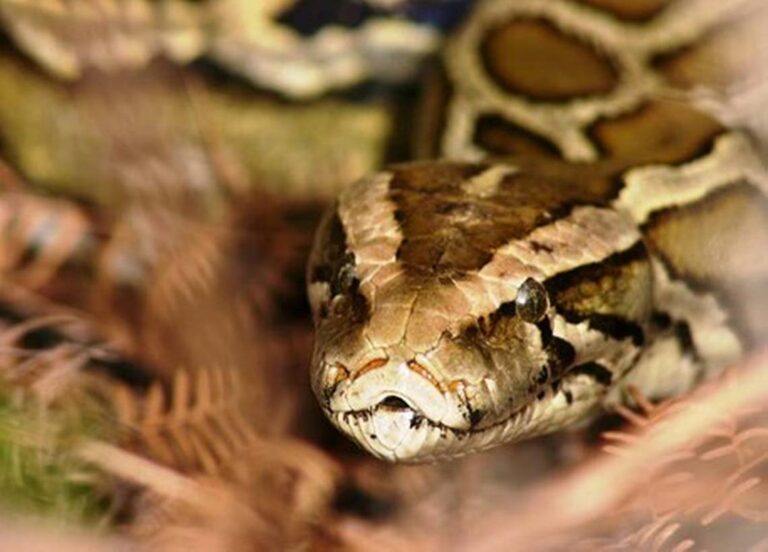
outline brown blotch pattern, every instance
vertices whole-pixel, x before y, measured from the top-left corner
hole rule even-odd
[[[485,151],[495,155],[511,155],[545,157],[560,157],[560,152],[556,146],[541,136],[516,125],[500,116],[488,114],[482,116],[477,120],[473,138],[473,142]]]
[[[725,130],[715,119],[691,107],[679,102],[656,100],[643,105],[639,110],[619,117],[599,121],[589,129],[589,134],[607,157],[620,161],[628,166],[653,163],[678,164],[690,161],[705,153],[711,148],[715,138]]]
[[[664,10],[671,0],[578,0],[580,3],[608,12],[619,19],[632,22],[645,22],[654,18]]]
[[[618,81],[618,74],[612,63],[587,43],[575,37],[567,35],[547,21],[514,19],[488,31],[481,45],[481,55],[486,70],[492,79],[503,89],[515,94],[542,101],[562,101],[579,97],[606,94],[614,88]]]
[[[696,203],[653,213],[643,229],[652,252],[662,259],[672,277],[684,280],[696,290],[713,292],[730,311],[732,323],[746,340],[753,343],[763,342],[768,333],[768,257],[764,253],[768,238],[768,199],[757,189],[745,181],[713,192]]]
[[[534,229],[568,215],[575,205],[602,205],[615,195],[616,189],[608,179],[582,180],[579,171],[564,171],[556,175],[554,170],[544,170],[540,173],[529,169],[517,171],[504,177],[493,194],[480,198],[465,192],[461,184],[488,169],[490,165],[443,163],[414,163],[392,167],[393,177],[390,186],[390,196],[396,205],[396,217],[402,226],[403,238],[397,257],[406,270],[437,273],[452,277],[482,268],[492,257],[495,250],[511,240],[524,238]]]
[[[768,242],[768,201],[759,190],[747,183],[743,182],[714,191],[699,201],[685,206],[666,209],[652,213],[643,229],[652,250],[663,257],[674,276],[684,278],[702,287],[711,287],[732,279],[748,279],[757,274],[768,274],[768,256],[762,254],[762,250]]]

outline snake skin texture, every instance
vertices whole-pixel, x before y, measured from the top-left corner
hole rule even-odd
[[[630,383],[652,398],[681,393],[715,374],[765,339],[768,262],[760,253],[768,242],[768,182],[761,145],[739,117],[737,95],[760,88],[765,67],[759,29],[765,21],[759,2],[566,0],[497,0],[478,3],[466,22],[450,37],[426,94],[415,156],[427,159],[389,167],[346,188],[319,227],[308,269],[309,292],[317,330],[311,381],[323,410],[335,425],[370,453],[390,461],[431,461],[585,423],[611,401],[623,401]]]

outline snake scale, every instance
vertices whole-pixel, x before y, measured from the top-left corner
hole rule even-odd
[[[768,262],[764,253],[768,237],[768,180],[759,144],[727,106],[733,81],[753,79],[758,55],[744,37],[755,28],[755,2],[632,0],[497,0],[480,2],[443,48],[442,62],[428,85],[418,133],[415,157],[436,158],[391,166],[346,188],[320,224],[308,268],[308,288],[316,329],[311,383],[324,412],[337,427],[370,453],[390,461],[418,462],[446,458],[585,423],[611,401],[624,401],[630,383],[651,398],[679,394],[714,374],[763,341],[766,329]]]

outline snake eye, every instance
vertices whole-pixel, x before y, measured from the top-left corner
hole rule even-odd
[[[528,278],[520,285],[515,301],[516,313],[525,321],[531,323],[535,323],[541,320],[545,315],[548,308],[548,296],[545,287],[539,282],[532,278]]]

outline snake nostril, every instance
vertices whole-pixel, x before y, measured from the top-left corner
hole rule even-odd
[[[391,409],[400,410],[411,409],[411,407],[402,399],[396,396],[390,395],[379,402],[379,406],[385,407]]]

